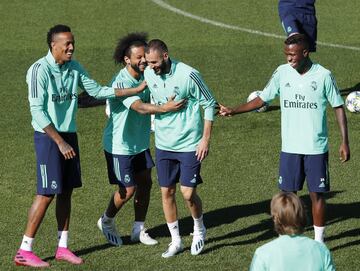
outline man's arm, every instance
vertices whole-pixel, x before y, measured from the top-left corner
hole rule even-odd
[[[219,115],[224,116],[231,116],[255,110],[263,106],[264,105],[264,101],[259,97],[256,97],[256,98],[246,103],[245,103],[233,108],[227,107],[223,105],[219,104],[220,108],[219,109]]]
[[[345,112],[343,106],[339,106],[334,108],[337,121],[339,126],[342,139],[341,144],[339,150],[340,160],[342,163],[348,161],[350,158],[350,150],[348,136],[347,121]]]
[[[117,97],[121,97],[132,96],[142,92],[143,91],[144,91],[147,86],[147,85],[146,81],[143,81],[139,86],[132,88],[115,88],[115,96]]]
[[[148,103],[143,102],[139,99],[135,101],[130,105],[131,109],[136,111],[141,114],[154,114],[172,112],[180,110],[186,104],[186,100],[183,99],[178,101],[174,101],[175,96],[169,98],[168,102],[162,105],[156,105]]]
[[[201,161],[200,162],[204,160],[208,154],[209,153],[210,141],[211,134],[213,121],[207,120],[205,118],[204,122],[204,126],[202,139],[200,141],[198,146],[197,147],[195,155],[197,156],[197,160]]]
[[[60,135],[54,127],[50,124],[44,128],[43,129],[50,138],[57,144],[60,151],[63,155],[65,159],[71,159],[75,157],[76,155],[75,151],[74,150]]]

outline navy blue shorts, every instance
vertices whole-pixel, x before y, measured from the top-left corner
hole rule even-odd
[[[135,155],[122,155],[112,154],[104,151],[107,164],[108,176],[110,184],[116,184],[123,187],[131,187],[136,185],[136,180],[134,180],[134,175],[143,171],[150,168],[154,167],[154,163],[150,153],[149,149]]]
[[[307,185],[309,192],[320,192],[318,193],[327,192],[330,190],[330,181],[328,167],[328,152],[323,154],[313,155],[306,155],[296,154],[281,152],[280,157],[279,182],[279,188],[284,191],[293,192],[302,190],[305,179],[307,180]]]
[[[181,186],[191,187],[195,187],[199,184],[202,183],[202,179],[200,175],[201,162],[197,160],[195,152],[176,152],[161,150],[156,148],[156,165],[159,185],[162,187],[169,187],[175,184],[180,180]]]
[[[309,46],[310,44],[309,51],[312,52],[316,52],[317,28],[317,20],[315,15],[311,14],[292,13],[284,16],[280,16],[282,25],[287,35],[288,36],[294,33],[299,33],[306,34],[309,39]]]
[[[37,160],[37,194],[42,195],[61,194],[63,190],[75,188],[82,186],[81,175],[79,151],[78,142],[76,133],[59,133],[64,140],[73,148],[76,154],[74,158],[66,160],[60,151],[56,143],[45,133],[35,131],[34,136],[35,148]]]

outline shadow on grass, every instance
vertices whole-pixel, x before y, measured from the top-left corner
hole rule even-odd
[[[273,223],[270,217],[269,211],[270,207],[270,199],[250,204],[230,206],[210,211],[204,214],[204,220],[208,230],[224,225],[233,223],[239,219],[246,219],[246,217],[267,213],[269,214],[269,219],[265,219],[254,225],[224,234],[224,235],[208,238],[206,242],[207,245],[203,253],[209,253],[223,247],[232,246],[238,246],[271,240],[277,236],[273,229]],[[327,204],[327,225],[329,225],[351,219],[360,217],[360,201],[355,203],[337,204]],[[182,236],[190,235],[193,230],[193,220],[191,216],[179,219],[180,232]],[[166,222],[148,230],[149,234],[155,238],[164,237],[170,237]],[[352,229],[337,235],[327,237],[326,240],[330,241],[343,239],[343,238],[359,236],[360,229]],[[74,252],[79,256],[91,253],[97,251],[111,248],[112,246],[108,244],[104,244],[76,251]],[[311,201],[308,195],[300,196],[306,205],[309,221],[306,231],[312,231]],[[332,251],[352,246],[358,245],[360,240],[356,240],[342,245],[339,245],[331,249]],[[344,191],[334,191],[326,194],[327,199],[332,198]],[[234,242],[236,238],[249,235],[256,236],[248,239]],[[124,245],[131,245],[130,236],[123,236]],[[50,257],[46,259],[51,261],[55,257]],[[218,242],[222,242],[220,245]]]
[[[355,86],[343,89],[340,90],[341,97],[342,96],[346,96],[350,93],[354,91],[360,91],[360,83],[357,83]]]

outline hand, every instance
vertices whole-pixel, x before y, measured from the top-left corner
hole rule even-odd
[[[197,147],[195,155],[197,156],[197,160],[201,162],[202,161],[205,159],[209,152],[209,141],[203,138],[200,142],[198,146]]]
[[[172,112],[177,111],[183,108],[186,104],[186,100],[184,99],[182,99],[178,101],[174,101],[175,97],[175,95],[174,95],[170,97],[166,103],[162,105],[163,108],[165,112]]]
[[[343,163],[349,160],[350,158],[350,149],[348,144],[345,144],[343,142],[340,146],[339,151],[340,159],[341,163]]]
[[[74,158],[76,155],[75,151],[73,149],[67,142],[63,141],[58,144],[58,146],[60,151],[63,155],[66,160]]]
[[[232,116],[233,114],[233,109],[223,106],[225,105],[219,104],[219,109],[218,114],[221,116]]]
[[[147,86],[147,82],[145,81],[143,81],[140,85],[135,88],[137,93],[142,93],[140,92],[144,91]]]

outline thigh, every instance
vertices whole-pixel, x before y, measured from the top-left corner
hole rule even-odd
[[[34,142],[36,155],[37,165],[37,195],[47,195],[58,194],[62,193],[63,185],[63,162],[62,155],[59,150],[57,145],[46,133],[34,132]]]
[[[154,166],[155,165],[153,160],[149,149],[146,150],[136,155],[135,155],[133,160],[132,161],[132,166],[134,170],[134,173],[137,174],[147,170],[153,168]]]
[[[176,158],[176,153],[168,151],[157,149],[156,150],[156,166],[159,185],[162,187],[168,187],[173,186],[179,181],[180,171],[180,163]]]
[[[279,188],[284,191],[293,192],[301,190],[303,186],[305,178],[304,165],[304,155],[281,152],[280,156],[279,179]]]
[[[300,32],[306,34],[309,40],[309,48],[310,52],[315,52],[316,50],[317,30],[317,20],[315,16],[316,15],[308,14],[302,14],[298,19],[300,22]]]
[[[300,33],[301,31],[299,27],[299,22],[297,18],[292,14],[288,14],[285,16],[281,17],[281,23],[286,34],[289,36],[292,34],[296,33]]]
[[[305,155],[305,170],[308,188],[309,192],[319,192],[317,193],[328,192],[330,189],[330,181],[328,163],[328,151],[327,153],[316,155]]]
[[[133,155],[122,155],[112,154],[104,151],[107,164],[107,167],[109,183],[118,185],[121,187],[131,187],[135,186],[134,174],[134,170],[132,165],[132,161],[135,156]]]
[[[75,133],[60,133],[60,134],[68,144],[72,146],[76,154],[74,158],[66,160],[62,157],[61,157],[63,161],[64,164],[63,169],[63,187],[64,189],[68,189],[77,188],[82,186],[81,174],[80,159],[80,154],[78,144],[77,134]]]
[[[201,162],[197,160],[197,158],[195,154],[195,152],[182,152],[184,153],[179,153],[179,157],[178,158],[180,161],[180,181],[182,186],[191,187],[195,187],[199,184],[202,183],[202,179],[200,173],[201,166]]]

